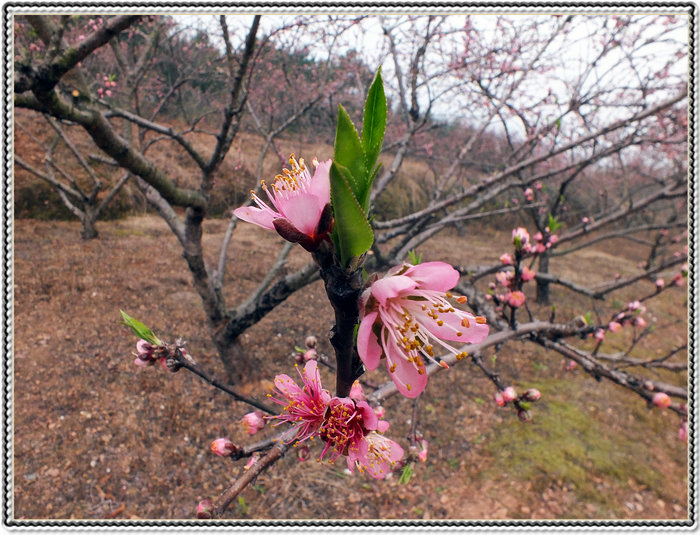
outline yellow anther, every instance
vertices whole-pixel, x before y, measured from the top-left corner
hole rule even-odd
[[[457,302],[461,304],[463,304],[467,302],[467,297],[465,296],[458,296],[456,299]]]
[[[410,384],[407,384],[406,387],[408,391],[409,389],[409,392],[412,388]]]
[[[470,326],[470,323],[468,319],[466,317],[462,319],[461,324],[463,326],[467,328],[471,327]]]
[[[437,322],[438,326],[443,326],[444,323],[443,320],[438,320]]]
[[[478,316],[474,318],[477,324],[486,324],[487,322],[486,318],[482,316]]]

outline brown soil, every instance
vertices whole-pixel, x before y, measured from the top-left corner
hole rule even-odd
[[[82,242],[78,223],[18,220],[15,227],[14,318],[14,516],[26,519],[191,519],[198,500],[217,496],[241,471],[245,461],[231,462],[210,454],[209,442],[224,435],[241,444],[273,432],[270,428],[250,439],[237,420],[248,410],[185,371],[173,375],[157,367],[142,369],[133,366],[134,337],[120,322],[120,308],[145,322],[165,341],[183,337],[198,363],[222,377],[223,373],[203,323],[203,313],[176,241],[160,218],[134,217],[127,220],[98,224],[101,239]],[[344,463],[299,462],[292,451],[248,488],[226,514],[230,518],[406,518],[441,519],[538,518],[687,518],[686,445],[676,439],[677,419],[642,406],[641,400],[613,385],[597,383],[580,372],[564,372],[560,358],[519,343],[504,347],[494,365],[520,389],[536,382],[565,386],[534,407],[534,423],[521,425],[513,411],[496,408],[491,401],[493,386],[467,361],[433,377],[423,398],[420,427],[430,444],[428,462],[417,464],[409,484],[398,484],[398,476],[381,482],[362,474],[346,475]],[[551,469],[522,480],[511,460],[522,453],[528,459],[528,444],[505,440],[526,425],[538,437],[538,418],[554,409],[556,400],[576,409],[587,426],[593,421],[599,440],[634,442],[634,461],[648,464],[649,475],[618,474],[592,469],[578,479]],[[296,294],[243,336],[246,350],[259,360],[259,376],[244,388],[256,396],[265,396],[276,373],[293,373],[291,352],[309,333],[318,336],[322,352],[331,352],[326,337],[332,316],[319,282]],[[228,298],[232,304],[253,289],[275,257],[281,240],[273,234],[249,226],[238,231],[231,247]],[[506,251],[506,235],[497,235],[466,251],[463,239],[448,235],[423,251],[424,258],[471,264]],[[392,426],[388,435],[405,445],[412,402],[394,397],[385,404]],[[212,260],[226,223],[212,220],[206,227]],[[623,268],[599,264],[601,270],[632,271],[637,261],[632,255],[617,261]],[[685,324],[681,321],[666,332],[670,338],[683,340]],[[292,267],[307,261],[299,247],[292,260]],[[368,378],[385,382],[387,374],[379,369]],[[331,384],[331,375],[323,370],[324,383]],[[552,439],[551,453],[563,447]],[[575,425],[570,440],[578,440]]]

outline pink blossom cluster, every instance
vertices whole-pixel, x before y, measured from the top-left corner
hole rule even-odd
[[[275,377],[276,394],[282,399],[270,395],[272,400],[284,406],[282,413],[274,418],[280,421],[290,423],[296,430],[293,440],[299,444],[318,436],[325,444],[318,461],[327,456],[329,461],[334,462],[340,455],[346,455],[348,467],[352,472],[356,466],[361,471],[366,471],[374,478],[382,479],[390,473],[394,464],[402,458],[404,453],[400,445],[382,434],[389,428],[389,423],[381,419],[368,403],[361,399],[331,397],[328,391],[323,389],[316,361],[312,359],[305,364],[303,373],[299,372],[303,386],[299,387],[293,379],[283,373]],[[357,388],[354,393],[356,398],[362,397]]]
[[[103,76],[103,87],[97,88],[97,92],[100,98],[102,98],[105,96],[109,97],[112,96],[112,88],[116,88],[117,82],[112,80],[107,76]]]

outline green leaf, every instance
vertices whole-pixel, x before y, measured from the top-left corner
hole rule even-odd
[[[333,230],[333,237],[342,265],[347,266],[351,258],[359,256],[366,252],[372,245],[374,238],[373,232],[364,212],[353,192],[347,176],[340,166],[333,162],[330,173],[331,189],[331,200],[335,222]]]
[[[556,217],[553,217],[551,213],[549,214],[548,215],[548,221],[547,225],[552,233],[554,232],[562,226],[562,223],[559,222]]]
[[[373,168],[381,151],[384,137],[387,119],[387,107],[380,67],[377,71],[376,75],[370,87],[365,104],[362,131],[362,144],[365,155],[365,165],[368,170]]]
[[[163,345],[163,342],[145,325],[141,322],[131,317],[122,310],[119,310],[123,319],[123,323],[127,326],[131,328],[134,333],[140,338],[148,342],[153,345],[158,346]]]
[[[415,249],[412,249],[408,251],[409,260],[411,264],[415,266],[416,265],[420,264],[422,260],[422,253],[416,253]]]
[[[413,473],[413,468],[411,464],[408,464],[404,466],[404,467],[398,482],[400,484],[407,484],[410,480]]]
[[[364,163],[365,157],[363,147],[356,129],[350,117],[341,104],[339,106],[333,161],[336,163],[343,166],[349,170],[349,185],[356,198],[360,198],[362,191],[366,189],[367,176],[369,172]]]

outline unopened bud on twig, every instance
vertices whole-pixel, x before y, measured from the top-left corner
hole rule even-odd
[[[502,391],[502,396],[504,400],[506,403],[514,400],[518,397],[516,392],[514,388],[510,386],[509,386]]]
[[[220,438],[215,440],[211,443],[210,448],[212,452],[219,456],[225,457],[231,455],[237,448],[232,441],[227,438]]]
[[[530,422],[532,418],[530,411],[522,409],[521,409],[519,410],[518,411],[518,416],[521,421],[526,422]]]
[[[307,348],[312,349],[316,347],[317,343],[317,339],[315,336],[311,335],[306,337],[305,344]]]
[[[671,399],[666,393],[662,392],[657,392],[653,397],[652,402],[658,407],[663,409],[668,408],[671,404]]]
[[[197,506],[197,519],[208,519],[212,518],[213,509],[213,505],[210,499],[206,499],[199,502]]]
[[[541,397],[541,395],[540,391],[534,388],[529,388],[525,393],[521,395],[521,399],[525,401],[534,402],[538,401]]]

